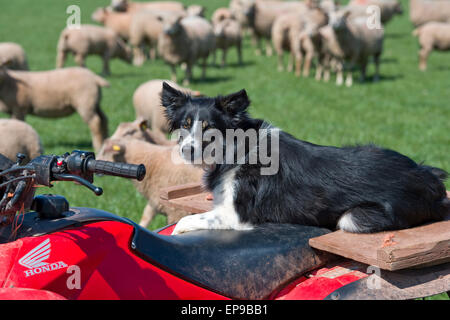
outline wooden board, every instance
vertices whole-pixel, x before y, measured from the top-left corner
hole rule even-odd
[[[332,253],[367,264],[377,266],[382,269],[393,271],[407,268],[429,266],[444,263],[450,261],[450,215],[446,220],[408,229],[370,234],[357,234],[345,232],[341,230],[315,238],[310,239],[309,244],[314,248]]]
[[[176,208],[184,210],[190,213],[201,213],[209,211],[213,208],[213,201],[207,199],[209,193],[205,191],[201,184],[191,183],[193,184],[189,184],[171,187],[162,190],[160,194],[161,202],[166,205]]]
[[[356,234],[344,232],[340,230],[315,238],[310,239],[310,245],[317,249],[329,252],[366,264],[377,266],[383,269],[393,271],[407,268],[439,264],[450,261],[450,214],[445,221],[439,222],[408,229],[371,234]],[[161,201],[167,205],[185,210],[191,213],[202,213],[213,209],[213,201],[207,199],[208,194],[200,184],[188,184],[164,189],[161,193]]]

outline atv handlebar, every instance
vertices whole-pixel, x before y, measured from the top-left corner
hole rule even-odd
[[[146,171],[145,166],[141,164],[137,165],[124,163],[118,163],[99,160],[95,160],[95,154],[91,152],[87,152],[78,150],[74,150],[61,156],[51,155],[45,155],[37,157],[24,166],[20,166],[20,163],[23,158],[18,155],[17,163],[10,168],[0,172],[0,214],[5,213],[15,213],[19,205],[25,204],[25,209],[34,195],[34,185],[41,185],[52,187],[52,182],[57,181],[73,181],[86,187],[93,191],[97,195],[104,193],[102,189],[93,185],[93,177],[94,173],[135,179],[140,181],[145,177]]]
[[[92,172],[102,174],[127,178],[135,179],[140,181],[145,177],[146,171],[144,164],[137,165],[124,163],[116,163],[107,161],[97,160],[89,160],[87,163],[87,169]]]

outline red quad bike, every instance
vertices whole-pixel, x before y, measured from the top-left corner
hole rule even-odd
[[[99,196],[103,191],[92,184],[94,173],[142,180],[145,174],[145,166],[98,161],[93,153],[74,150],[71,154],[42,156],[36,158],[26,165],[20,165],[21,160],[0,172],[0,218],[0,299],[242,299],[409,299],[437,294],[450,290],[448,251],[448,240],[445,247],[446,257],[437,265],[391,272],[311,248],[308,240],[330,233],[327,229],[297,225],[269,224],[259,226],[249,231],[217,230],[203,230],[170,237],[174,224],[152,232],[125,218],[94,208],[71,207],[64,197],[57,195],[41,195],[34,197],[35,186],[40,185],[51,187],[52,181],[73,181],[90,189]]]

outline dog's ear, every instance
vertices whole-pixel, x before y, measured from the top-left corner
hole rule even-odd
[[[226,96],[219,96],[216,100],[216,106],[227,113],[234,115],[240,112],[244,112],[250,105],[250,101],[244,88],[239,91]]]
[[[161,105],[168,109],[175,109],[182,106],[187,101],[188,97],[186,94],[170,86],[167,82],[163,82],[163,86],[161,96]]]

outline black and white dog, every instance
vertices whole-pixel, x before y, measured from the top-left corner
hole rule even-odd
[[[215,161],[206,166],[204,181],[206,186],[214,195],[214,207],[212,211],[184,217],[177,224],[173,233],[177,234],[200,229],[229,229],[244,230],[263,223],[290,223],[325,227],[331,229],[339,228],[349,232],[365,233],[408,228],[430,221],[441,220],[450,212],[450,201],[447,197],[443,180],[448,176],[444,170],[418,164],[409,158],[394,151],[371,145],[338,148],[311,144],[297,139],[287,133],[272,127],[262,120],[250,118],[247,112],[250,102],[244,90],[226,96],[194,98],[171,87],[164,82],[161,98],[172,131],[179,129],[186,133],[179,136],[180,152],[185,159],[205,165],[204,152],[214,143],[219,146],[212,154],[222,151],[232,154],[233,161]],[[243,161],[239,161],[238,148],[217,136],[212,139],[204,139],[207,132],[214,131],[225,137],[230,130],[266,132],[255,139],[252,146],[248,135],[244,144]],[[272,144],[266,149],[272,160],[278,161],[275,173],[262,174],[262,169],[267,169],[273,164],[263,163],[261,156],[256,162],[249,161],[252,155],[271,140]]]

